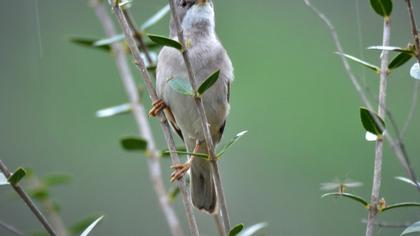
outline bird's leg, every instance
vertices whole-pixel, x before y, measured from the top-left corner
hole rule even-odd
[[[171,175],[171,182],[173,182],[176,180],[180,180],[191,167],[192,160],[196,157],[193,155],[192,154],[190,158],[186,163],[173,165],[170,167],[175,170],[174,171]],[[200,147],[200,143],[198,141],[193,151],[193,154],[198,152]]]
[[[163,100],[160,99],[153,102],[152,107],[149,111],[149,116],[154,116],[152,117],[158,116],[156,115],[164,109],[168,107],[167,106]]]

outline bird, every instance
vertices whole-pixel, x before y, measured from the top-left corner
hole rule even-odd
[[[215,16],[213,0],[176,0],[177,13],[184,36],[196,83],[200,84],[216,71],[219,71],[219,79],[202,95],[202,99],[213,143],[218,144],[222,137],[230,108],[230,94],[231,84],[234,78],[233,67],[231,60],[215,32]],[[188,82],[188,72],[180,50],[170,47],[163,47],[158,56],[156,72],[156,88],[159,99],[154,104],[149,114],[155,116],[163,109],[173,127],[182,138],[189,153],[201,153],[208,154],[207,148],[199,114],[193,97],[178,93],[170,86],[169,81],[175,78],[182,78]],[[180,180],[189,169],[190,171],[191,200],[194,206],[198,209],[211,214],[216,213],[218,208],[216,191],[210,161],[196,156],[192,154],[186,163],[172,166],[174,170],[171,181]],[[170,21],[170,39],[178,40],[176,26],[173,15]]]

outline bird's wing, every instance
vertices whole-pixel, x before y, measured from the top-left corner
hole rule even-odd
[[[182,133],[179,127],[178,126],[174,116],[172,112],[168,106],[165,110],[165,114],[174,131],[178,134],[181,139],[184,140]]]
[[[226,87],[227,91],[226,96],[227,94],[227,101],[228,105],[230,102],[230,98],[231,86],[231,82],[232,81],[228,80],[226,82]],[[226,124],[226,120],[225,120],[219,130],[220,136],[221,138],[223,134],[225,129]]]

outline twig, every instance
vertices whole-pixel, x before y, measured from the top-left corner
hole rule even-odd
[[[14,234],[14,235],[23,236],[25,235],[14,227],[0,220],[0,227],[1,227]]]
[[[410,19],[412,34],[414,39],[416,51],[416,57],[419,63],[420,63],[420,37],[417,29],[415,17],[413,11],[412,3],[411,0],[406,0],[408,11]]]
[[[340,54],[340,58],[342,62],[348,76],[360,98],[362,102],[369,110],[374,111],[373,107],[362,88],[358,80],[352,72],[348,60],[343,55],[344,51],[338,38],[338,36],[333,25],[327,17],[315,7],[311,4],[309,0],[304,0],[305,4],[313,10],[321,19],[327,26],[331,34],[337,50]],[[409,178],[415,182],[417,182],[415,173],[413,170],[403,144],[399,140],[395,140],[390,133],[391,132],[386,132],[383,136],[389,143],[392,150],[404,169]],[[385,130],[382,124],[376,116],[373,116],[376,124],[383,130]],[[420,186],[416,187],[420,190]]]
[[[112,7],[118,21],[122,28],[132,54],[135,60],[135,64],[141,73],[145,83],[146,88],[153,103],[159,99],[158,98],[149,74],[141,57],[141,54],[137,46],[137,42],[133,36],[134,33],[131,29],[123,12],[119,6],[114,2]],[[181,193],[184,207],[191,235],[195,236],[199,235],[199,233],[195,217],[194,218],[192,203],[188,189],[187,189],[185,180],[181,178],[177,183]],[[162,111],[159,115],[161,125],[169,151],[170,151],[173,164],[179,164],[180,160],[176,152],[176,146],[171,133],[169,123]],[[136,85],[133,79],[126,78],[122,78],[125,87],[129,96],[130,100],[133,105],[138,103],[138,97]],[[134,114],[140,114],[139,107],[137,106],[133,106],[133,110]],[[110,30],[111,29],[109,25],[107,25],[106,30]],[[110,32],[112,35],[116,32]],[[108,24],[112,24],[110,21]]]
[[[136,26],[129,13],[128,10],[124,9],[122,9],[122,11],[124,15],[127,20],[129,26],[133,33],[133,35],[136,40],[138,44],[138,46],[144,54],[147,62],[148,62],[149,65],[152,65],[153,61],[150,55],[149,51],[144,42],[144,40],[141,32],[138,31]]]
[[[381,139],[376,140],[375,152],[374,171],[373,178],[371,198],[371,202],[369,208],[368,220],[366,230],[366,236],[372,236],[373,232],[375,219],[378,212],[378,205],[380,192],[382,173],[383,151],[383,140]],[[384,119],[386,110],[386,99],[387,85],[388,75],[389,51],[384,50],[381,55],[381,70],[380,74],[379,95],[378,115]],[[389,46],[390,41],[391,25],[390,17],[384,17],[383,35],[383,39],[382,46]]]
[[[202,128],[208,151],[210,161],[213,173],[214,181],[218,197],[221,215],[222,215],[225,232],[228,233],[230,229],[230,222],[223,189],[219,170],[217,162],[217,156],[215,153],[214,146],[212,138],[209,127],[207,118],[202,100],[200,96],[194,96],[198,114],[200,115]],[[177,13],[175,0],[169,0],[169,2],[177,33],[177,36],[179,41],[183,47],[182,54],[187,69],[189,81],[193,90],[197,92],[197,86],[194,73],[188,53],[188,49],[186,45],[183,33]]]
[[[12,187],[20,197],[30,209],[43,226],[48,233],[52,236],[55,236],[56,234],[54,230],[51,226],[50,224],[42,213],[31,199],[27,193],[17,184],[11,184]],[[11,173],[3,162],[4,161],[0,160],[0,170],[1,170],[7,179],[11,176]]]
[[[224,227],[223,218],[222,220],[221,214],[214,214],[213,217],[218,231],[219,235],[226,235]]]
[[[160,164],[158,151],[157,151],[155,142],[144,107],[140,102],[139,96],[135,84],[134,79],[129,67],[125,52],[120,43],[114,43],[112,46],[118,70],[126,88],[133,109],[133,113],[140,135],[145,138],[148,144],[147,148],[147,152],[150,158],[147,159],[149,170],[151,180],[158,198],[159,203],[170,229],[172,235],[177,236],[182,236],[183,234],[178,218],[169,200],[167,192],[165,188]],[[111,19],[105,7],[97,0],[92,0],[92,5],[108,37],[116,36],[116,32]]]
[[[415,55],[418,63],[420,64],[420,43],[419,34],[417,29],[415,17],[413,12],[413,8],[411,0],[406,0],[408,13],[411,26],[412,35],[414,40],[415,46]],[[420,84],[419,80],[418,82],[417,80],[414,89],[412,98],[412,102],[408,116],[401,133],[401,136],[404,136],[413,117],[416,109],[417,103],[418,91]]]

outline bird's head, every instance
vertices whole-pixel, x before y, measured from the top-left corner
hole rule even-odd
[[[212,0],[177,0],[177,12],[179,19],[184,31],[191,31],[189,30],[198,31],[204,31],[213,30],[214,26],[214,8]],[[172,33],[176,34],[175,26],[172,18],[171,23],[171,35]]]

